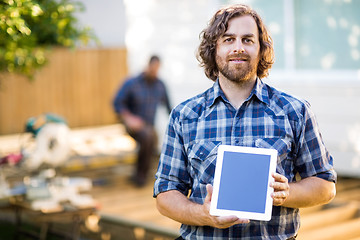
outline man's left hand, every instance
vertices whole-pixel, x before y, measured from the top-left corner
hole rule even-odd
[[[278,206],[280,206],[284,204],[289,195],[290,185],[289,187],[288,179],[284,176],[277,173],[273,173],[272,176],[273,177],[275,181],[270,184],[270,186],[274,188],[274,192],[271,195],[273,199],[273,205]]]

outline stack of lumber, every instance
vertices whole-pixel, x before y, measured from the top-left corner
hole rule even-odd
[[[136,155],[136,143],[126,132],[123,125],[119,124],[115,124],[111,125],[99,126],[71,129],[69,139],[71,149],[68,160],[59,168],[65,172],[72,171],[79,171],[90,168],[110,167],[116,165],[120,162],[133,162],[133,160]],[[36,146],[36,142],[30,133],[22,133],[20,134],[16,134],[0,136],[0,157],[10,154],[18,154],[25,150],[30,155]],[[25,169],[10,169],[15,171],[20,170],[27,170]]]
[[[71,144],[71,154],[69,160],[62,167],[63,172],[76,171],[82,171],[88,169],[93,169],[111,167],[118,165],[120,163],[133,163],[136,156],[137,145],[134,139],[127,134],[123,125],[119,124],[113,124],[115,125],[110,125],[87,128],[82,128],[72,129],[70,138]]]

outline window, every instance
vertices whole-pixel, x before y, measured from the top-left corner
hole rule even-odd
[[[260,14],[268,28],[274,41],[275,55],[276,59],[273,69],[298,70],[358,70],[360,67],[360,14],[358,14],[360,7],[360,1],[350,0],[274,0],[270,1],[264,0],[250,0],[242,2],[250,5]],[[230,4],[235,3],[238,1],[225,0],[223,4]]]

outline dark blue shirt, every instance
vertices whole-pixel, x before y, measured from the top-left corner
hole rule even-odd
[[[141,74],[136,77],[126,80],[122,87],[118,91],[113,102],[114,109],[116,113],[120,114],[122,111],[126,110],[140,117],[149,124],[154,125],[154,121],[157,107],[159,103],[164,103],[170,113],[171,109],[169,101],[168,96],[164,83],[159,79],[154,80],[150,82],[146,80],[144,74]]]
[[[288,178],[289,182],[295,182],[297,173],[302,178],[314,176],[330,181],[336,181],[336,174],[333,168],[333,160],[323,143],[315,117],[307,101],[300,100],[269,86],[258,79],[253,91],[239,109],[235,109],[230,103],[221,89],[218,82],[205,92],[175,107],[171,114],[167,131],[165,136],[154,188],[154,196],[170,190],[177,190],[189,197],[191,201],[202,204],[207,194],[206,184],[213,184],[218,147],[220,144],[252,147],[270,148],[278,150],[277,172]],[[182,225],[180,231],[183,239],[240,239],[244,240],[265,239],[286,239],[297,234],[300,225],[299,210],[280,206],[273,206],[272,217],[270,221],[258,221],[252,220],[247,224],[239,224],[226,229],[219,229],[206,226],[198,226]]]

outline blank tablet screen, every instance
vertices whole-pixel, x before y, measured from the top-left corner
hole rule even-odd
[[[225,151],[223,161],[222,170],[217,208],[242,211],[265,213],[265,207],[267,188],[268,170],[270,166],[270,155],[264,155]]]
[[[272,202],[270,195],[273,189],[269,187],[271,176],[271,172],[275,172],[276,164],[277,150],[228,146],[222,145],[219,148],[214,181],[214,191],[212,200],[211,213],[214,215],[236,215],[243,218],[266,220],[271,218]]]

